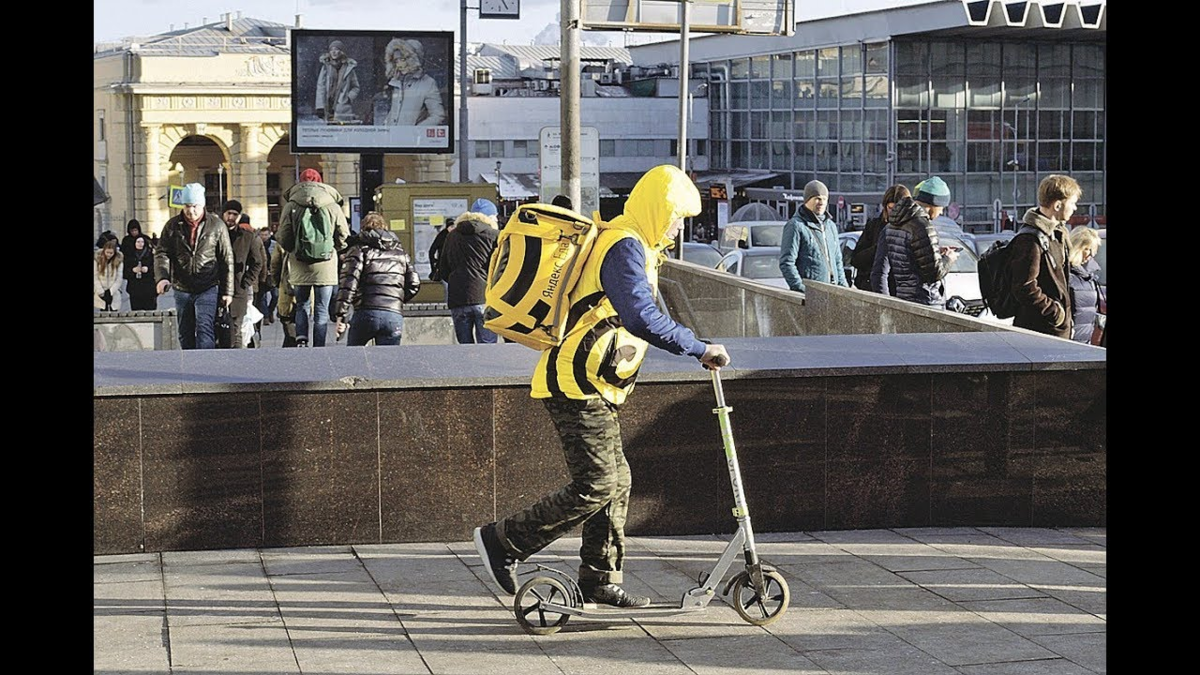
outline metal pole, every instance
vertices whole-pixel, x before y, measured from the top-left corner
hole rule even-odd
[[[1028,100],[1028,96],[1019,100],[1014,101],[1014,117],[1013,132],[1014,138],[1012,163],[1013,179],[1013,216],[1014,226],[1020,218],[1019,209],[1017,202],[1018,198],[1017,172],[1019,168],[1018,152],[1019,128],[1019,106]]]
[[[687,172],[687,104],[689,92],[689,56],[690,0],[681,0],[680,5],[681,18],[680,43],[679,81],[679,112],[678,155],[679,167],[682,171]],[[674,257],[682,260],[682,254],[685,228],[681,227],[676,237]]]
[[[460,26],[459,65],[460,95],[459,118],[459,183],[469,183],[468,157],[468,113],[467,98],[470,87],[467,78],[467,0],[460,0]]]
[[[580,81],[579,0],[561,0],[560,97],[562,190],[581,213],[587,208],[581,201]]]

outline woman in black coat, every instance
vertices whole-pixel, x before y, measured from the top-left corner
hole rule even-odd
[[[895,204],[905,197],[911,196],[910,190],[902,184],[895,184],[887,189],[882,198],[882,212],[875,217],[867,221],[851,257],[851,261],[855,269],[854,287],[867,291],[871,291],[870,277],[878,242],[887,224],[889,215]],[[894,280],[890,280],[890,288],[894,293]]]
[[[333,313],[339,338],[348,329],[348,345],[353,346],[364,346],[373,339],[375,345],[399,345],[402,339],[403,327],[402,304],[412,299],[421,288],[419,275],[397,236],[387,228],[385,219],[379,213],[370,212],[363,218],[361,233],[357,235],[355,244],[348,249],[340,274],[338,291],[334,299]],[[345,317],[353,309],[348,325]]]
[[[130,247],[131,254],[124,256],[124,277],[126,281],[126,292],[130,299],[130,310],[135,311],[157,311],[157,292],[155,286],[154,263],[154,252],[148,237],[140,234],[132,239]]]

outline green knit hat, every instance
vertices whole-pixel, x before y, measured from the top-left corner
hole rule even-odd
[[[933,176],[923,181],[916,186],[914,192],[914,200],[920,202],[935,206],[944,207],[949,205],[951,195],[949,187],[940,177]]]

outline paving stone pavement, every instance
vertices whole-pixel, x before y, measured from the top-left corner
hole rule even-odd
[[[603,622],[571,618],[559,633],[547,636],[526,635],[513,617],[512,599],[491,585],[471,542],[359,545],[94,556],[94,671],[95,675],[222,673],[237,675],[547,674],[754,675],[761,673],[868,675],[1087,675],[1106,672],[1106,528],[912,528],[757,535],[759,555],[783,574],[790,588],[790,608],[777,622],[761,628],[745,622],[719,597],[701,614]],[[637,536],[627,541],[626,588],[673,605],[714,563],[728,536]],[[537,562],[569,572],[577,565],[578,538],[562,538],[521,566],[523,575]]]

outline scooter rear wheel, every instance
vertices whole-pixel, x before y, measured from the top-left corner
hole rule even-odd
[[[790,598],[790,592],[786,581],[776,570],[763,570],[765,588],[762,594],[758,593],[753,587],[747,572],[740,573],[734,581],[732,589],[732,603],[735,610],[743,620],[753,625],[764,626],[776,621],[786,612]]]
[[[564,584],[558,580],[547,576],[539,576],[529,580],[522,585],[515,594],[513,608],[518,623],[525,632],[534,635],[548,635],[558,632],[567,622],[571,615],[545,609],[542,604],[547,602],[565,606],[572,606],[571,595]]]

